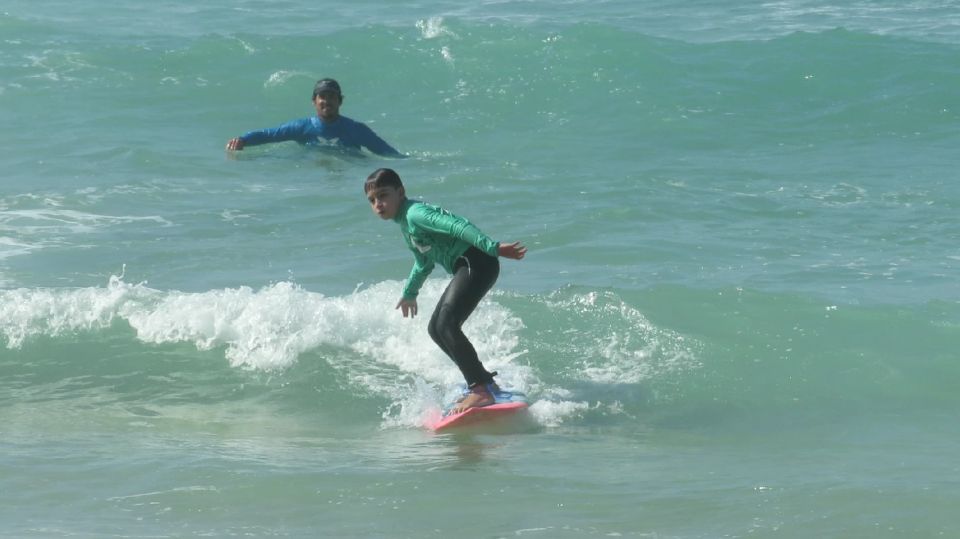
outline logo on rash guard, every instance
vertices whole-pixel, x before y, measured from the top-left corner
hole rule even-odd
[[[325,146],[329,146],[333,147],[342,145],[339,138],[326,138],[321,135],[317,135],[313,143],[315,145]]]
[[[432,249],[432,245],[422,244],[419,243],[412,238],[411,239],[411,244],[422,254],[426,253]]]

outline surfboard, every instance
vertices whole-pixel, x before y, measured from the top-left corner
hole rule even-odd
[[[486,406],[470,408],[463,412],[454,414],[447,413],[454,404],[446,406],[443,416],[428,426],[435,432],[464,427],[490,423],[509,417],[527,409],[529,405],[525,394],[502,390],[494,394],[495,403]]]

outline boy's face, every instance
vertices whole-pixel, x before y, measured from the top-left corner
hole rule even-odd
[[[405,195],[403,188],[389,187],[379,187],[371,190],[367,192],[367,198],[373,212],[378,215],[381,219],[388,220],[392,219],[396,216]]]
[[[336,120],[339,116],[339,110],[342,103],[342,97],[335,92],[323,92],[314,96],[313,102],[314,102],[317,114],[322,120],[329,121]]]

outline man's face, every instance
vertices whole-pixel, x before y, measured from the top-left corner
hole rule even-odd
[[[342,103],[342,98],[340,94],[331,91],[320,93],[314,96],[313,100],[317,114],[322,120],[329,121],[336,120],[339,116],[339,110]]]

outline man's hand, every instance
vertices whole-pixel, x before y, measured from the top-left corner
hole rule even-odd
[[[228,141],[226,146],[226,150],[234,151],[243,149],[245,145],[244,141],[241,138],[237,137]]]

